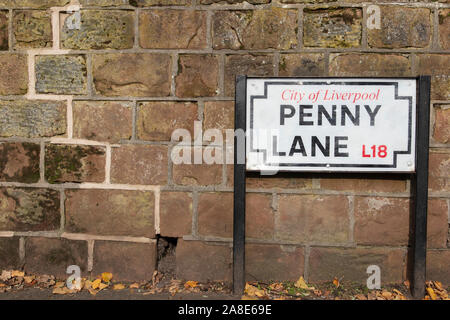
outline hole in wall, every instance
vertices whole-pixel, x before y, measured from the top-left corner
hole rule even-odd
[[[171,279],[176,277],[176,255],[175,257],[177,242],[178,238],[168,237],[164,237],[157,235],[157,269],[159,273],[163,274],[165,279]]]

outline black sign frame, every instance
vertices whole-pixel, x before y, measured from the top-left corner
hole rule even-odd
[[[413,192],[414,208],[412,252],[412,262],[411,291],[414,298],[419,299],[423,298],[425,294],[426,268],[427,236],[428,183],[430,111],[430,97],[431,77],[427,75],[422,75],[415,78],[409,77],[397,77],[391,79],[415,79],[417,84],[416,97],[416,155],[415,172],[411,174],[411,188]],[[237,145],[241,142],[236,135],[234,141],[234,201],[233,206],[234,210],[233,217],[233,293],[241,295],[244,291],[245,285],[245,233],[246,179],[246,156],[240,157],[242,161],[238,162],[238,153],[246,150],[246,138],[244,138],[244,146]],[[239,74],[236,78],[235,103],[235,130],[246,130],[246,91],[247,79],[255,78],[262,79],[264,77],[249,77]],[[322,80],[329,79],[363,79],[363,77],[295,77],[295,79],[305,78]],[[270,77],[280,79],[294,79],[289,77]],[[389,79],[389,77],[378,77],[382,79]]]

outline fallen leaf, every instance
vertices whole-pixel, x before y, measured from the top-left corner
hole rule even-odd
[[[444,289],[441,282],[438,281],[434,281],[434,284],[437,289],[443,291],[441,290],[445,290]]]
[[[243,295],[241,298],[241,300],[259,300],[255,297],[249,296],[247,295]]]
[[[250,296],[253,296],[262,297],[266,295],[264,290],[261,290],[256,287],[251,285],[247,283],[246,284],[244,292],[245,293]]]
[[[105,272],[101,274],[102,281],[103,280],[105,283],[109,283],[113,277],[113,274],[109,272]]]
[[[333,280],[333,283],[337,289],[340,285],[339,280],[339,279],[335,277]]]
[[[139,288],[139,284],[138,283],[134,283],[130,285],[129,288],[132,289],[138,289]]]
[[[409,289],[410,289],[410,284],[409,280],[405,280],[407,281],[404,281],[404,285]]]
[[[100,283],[98,288],[100,289],[98,290],[102,290],[108,287],[108,284]]]
[[[30,284],[31,283],[35,280],[35,276],[25,276],[24,279],[26,284]]]
[[[90,294],[95,296],[98,292],[98,291],[93,290],[95,289],[89,288],[88,290]]]
[[[303,277],[301,275],[300,277],[294,285],[294,286],[298,288],[303,289],[310,290],[315,288],[313,288],[308,286],[305,281]]]
[[[382,295],[385,299],[390,300],[392,299],[393,295],[392,293],[387,291],[383,291],[382,294]]]
[[[113,288],[113,290],[121,290],[125,289],[125,286],[122,284],[115,284]]]
[[[13,278],[14,277],[24,277],[25,273],[21,271],[15,270],[13,270],[11,274]]]
[[[56,288],[61,288],[65,286],[65,283],[63,282],[55,282],[57,283],[53,286]]]
[[[357,294],[356,297],[357,300],[368,300],[368,299],[365,295],[361,294]]]
[[[429,287],[426,288],[426,289],[429,295],[432,300],[437,300],[437,297],[433,289]]]
[[[12,278],[12,272],[10,271],[3,270],[1,275],[0,276],[0,280],[5,281],[6,281]]]
[[[92,288],[92,284],[93,282],[89,280],[86,280],[84,283],[83,289],[84,288],[86,290],[88,290]]]
[[[98,289],[101,283],[101,279],[97,279],[93,281],[91,285],[92,289]]]
[[[190,288],[194,288],[198,286],[198,282],[196,281],[187,281],[184,285],[184,286],[186,289]]]

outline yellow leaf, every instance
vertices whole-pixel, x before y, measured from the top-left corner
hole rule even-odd
[[[84,289],[88,290],[91,289],[93,282],[89,280],[86,280],[84,283]]]
[[[24,277],[25,273],[21,271],[15,270],[13,270],[11,274],[12,277]]]
[[[335,277],[333,280],[333,283],[336,287],[337,288],[340,286],[339,279]]]
[[[184,286],[186,289],[189,288],[193,288],[197,287],[198,283],[197,281],[187,281],[184,285]]]
[[[437,281],[434,281],[434,284],[438,290],[444,290],[444,289],[441,282]]]
[[[97,279],[93,281],[91,285],[92,289],[98,289],[101,283],[101,279]]]
[[[126,287],[122,284],[115,284],[113,288],[113,290],[122,290]]]
[[[130,289],[138,289],[139,288],[139,284],[138,283],[134,283],[130,285]]]
[[[437,300],[437,297],[433,289],[429,287],[426,288],[426,289],[429,295],[432,300]]]
[[[59,287],[57,289],[56,287],[53,291],[53,294],[61,294],[63,295],[67,293],[64,289],[65,288]]]
[[[24,279],[26,284],[29,284],[33,282],[34,279],[35,281],[35,276],[25,276]]]
[[[303,277],[301,275],[300,277],[296,283],[295,284],[294,283],[295,287],[302,289],[305,289],[309,290],[310,288],[306,283]]]
[[[108,287],[108,284],[100,283],[99,286],[99,290],[102,290]]]
[[[113,277],[113,274],[109,272],[105,272],[100,276],[102,276],[102,280],[106,283],[110,282]]]
[[[387,291],[383,291],[382,294],[382,296],[388,300],[392,299],[392,295],[393,297],[392,293],[391,293]]]
[[[241,299],[242,300],[259,300],[255,297],[247,296],[248,295],[243,295]]]
[[[247,283],[245,287],[245,288],[244,292],[247,293],[248,296],[254,296],[261,297],[265,296],[265,292],[264,291],[259,289],[254,286],[251,285]]]
[[[56,285],[55,283],[54,288],[63,288],[65,286],[65,282],[56,282]]]
[[[91,295],[96,295],[98,291],[93,290],[95,289],[89,288],[88,290]]]

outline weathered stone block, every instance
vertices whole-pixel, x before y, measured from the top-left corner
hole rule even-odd
[[[335,277],[349,281],[358,282],[362,284],[366,284],[367,278],[367,267],[371,265],[376,265],[380,267],[381,271],[381,280],[383,284],[396,283],[402,283],[405,277],[406,250],[402,249],[380,248],[318,248],[311,248],[309,263],[309,281],[330,281]]]
[[[114,183],[130,184],[147,185],[163,185],[167,183],[168,167],[168,150],[166,146],[148,145],[123,145],[119,148],[114,148],[112,152],[111,177],[111,181]]]
[[[450,48],[450,9],[443,9],[439,11],[438,20],[439,18],[438,24],[439,22],[439,42],[442,49],[449,50]]]
[[[105,172],[106,152],[104,147],[92,146],[50,144],[45,147],[45,178],[49,183],[80,182],[103,182],[105,179]]]
[[[200,4],[206,5],[213,4],[225,4],[223,5],[230,4],[237,4],[245,2],[256,5],[259,4],[267,4],[271,2],[273,0],[200,0]]]
[[[179,238],[185,235],[190,235],[192,232],[192,217],[193,207],[192,196],[190,193],[180,192],[162,192],[160,196],[160,230],[161,236],[172,237],[177,237]]]
[[[171,71],[172,65],[170,55],[166,54],[116,54],[94,55],[93,62],[93,76],[96,93],[108,96],[166,96],[170,95],[171,78]]]
[[[204,105],[203,116],[203,128],[205,131],[209,129],[216,129],[221,130],[223,135],[223,139],[225,139],[225,130],[230,129],[234,129],[234,101],[206,101]]]
[[[203,193],[199,195],[198,206],[198,234],[205,236],[213,236],[225,238],[231,238],[233,233],[233,225],[232,221],[233,217],[233,193],[224,193],[212,192],[210,193]]]
[[[184,102],[161,102],[157,101],[153,102],[145,102],[138,105],[137,137],[142,140],[159,141],[171,141],[172,132],[177,129],[186,129],[191,133],[191,137],[193,137],[194,122],[198,119],[198,109],[196,103]]]
[[[450,153],[440,151],[442,152],[430,152],[429,157],[429,191],[442,191],[446,192],[450,191]]]
[[[206,11],[165,10],[147,10],[141,12],[139,19],[139,34],[141,47],[145,48],[168,49],[201,49],[206,48],[207,44],[206,39]]]
[[[0,136],[5,137],[10,137],[14,136],[34,138],[43,137],[49,137],[64,134],[66,131],[66,103],[58,101],[46,101],[42,100],[30,101],[21,100],[9,101],[4,100],[0,102]]]
[[[8,41],[9,37],[8,30],[8,25],[9,21],[8,16],[8,11],[0,11],[0,50],[8,50],[9,46],[9,42]]]
[[[322,76],[326,74],[325,59],[323,54],[318,54],[314,53],[310,54],[307,53],[303,54],[281,54],[280,58],[279,67],[279,76]]]
[[[198,231],[200,235],[227,238],[232,238],[233,222],[233,193],[227,193],[209,192],[211,193],[202,193],[199,195],[198,208]],[[246,195],[246,236],[250,238],[261,239],[273,239],[274,227],[274,223],[275,219],[272,206],[272,195],[251,193]]]
[[[132,11],[118,10],[81,10],[81,22],[79,30],[72,27],[73,19],[72,14],[67,16],[63,23],[61,34],[61,43],[63,48],[72,49],[128,49],[133,47],[134,41],[134,14]]]
[[[274,70],[273,59],[273,55],[255,55],[245,54],[243,55],[227,55],[225,58],[225,95],[230,97],[234,97],[235,87],[235,83],[236,75],[243,74],[250,76],[269,76],[273,75]]]
[[[129,0],[130,4],[131,5],[137,7],[158,6],[180,6],[187,5],[191,3],[191,0]]]
[[[431,75],[431,99],[438,100],[450,100],[450,54],[422,54],[418,56],[418,61],[417,74],[422,74]]]
[[[358,8],[339,8],[335,9],[304,9],[303,34],[303,42],[305,47],[335,47],[339,48],[346,47],[359,47],[361,42],[362,32],[362,10]]]
[[[121,140],[129,140],[132,135],[132,102],[107,101],[73,101],[73,134],[74,138],[78,138],[113,143],[117,143]]]
[[[439,107],[435,109],[435,124],[433,130],[433,137],[436,142],[446,144],[450,142],[450,104],[446,105],[439,105]]]
[[[448,207],[446,199],[430,199],[428,203],[427,222],[427,244],[428,248],[447,248],[448,226]]]
[[[51,15],[49,11],[31,10],[21,10],[19,11],[14,11],[13,20],[13,32],[15,44],[13,45],[17,48],[44,48],[52,46],[52,32]]]
[[[425,47],[427,47],[430,43],[432,31],[431,20],[431,13],[430,9],[424,8],[409,8],[402,6],[380,6],[381,25],[379,29],[375,28],[368,29],[368,43],[370,47],[385,48]]]
[[[117,281],[138,281],[151,280],[153,273],[156,269],[156,243],[142,243],[103,241],[96,241],[94,247],[94,261],[92,274],[99,275],[104,272],[111,272]]]
[[[13,142],[10,143],[6,142],[0,142],[0,181],[10,181],[26,183],[35,183],[39,181],[40,177],[39,168],[40,148],[40,144]]]
[[[27,59],[25,55],[17,54],[4,54],[0,56],[0,95],[19,95],[26,94],[28,90],[28,68]]]
[[[257,244],[247,244],[245,257],[246,261],[246,281],[294,281],[298,280],[300,276],[303,276],[304,270],[304,249],[292,246],[269,245]]]
[[[199,185],[203,186],[210,185],[217,185],[222,183],[222,166],[221,162],[212,164],[203,163],[201,164],[194,164],[195,156],[195,152],[200,153],[201,151],[204,157],[206,152],[209,152],[213,155],[223,156],[221,148],[209,147],[198,150],[202,147],[187,147],[185,148],[177,147],[172,150],[172,155],[180,156],[187,152],[191,153],[190,163],[173,164],[173,183],[181,185]]]
[[[14,237],[12,238],[0,238],[0,270],[18,269],[20,264],[19,251],[19,237]]]
[[[67,276],[66,270],[69,265],[76,265],[80,267],[82,274],[86,274],[87,270],[88,249],[87,248],[87,241],[77,241],[64,239],[60,239],[37,237],[31,237],[26,239],[25,254],[25,271],[28,273],[47,274],[56,276],[66,280]]]
[[[59,7],[64,6],[70,2],[70,0],[38,0],[40,1],[32,0],[0,0],[0,7],[17,8],[25,8],[23,7],[32,8],[47,8],[59,6]]]
[[[273,239],[274,234],[274,230],[275,216],[273,211],[272,202],[272,194],[264,194],[250,193],[246,195],[246,237],[250,238],[261,239]]]
[[[40,231],[57,230],[60,226],[60,196],[58,191],[49,189],[29,188],[0,188],[0,230],[5,231]]]
[[[411,75],[410,71],[411,69],[409,60],[407,56],[392,54],[378,54],[372,53],[368,54],[350,53],[346,54],[330,54],[330,60],[329,71],[331,76],[365,76],[369,77],[378,76],[406,76]]]
[[[339,191],[370,192],[404,192],[406,189],[406,179],[390,179],[386,177],[375,178],[350,178],[347,176],[339,176],[328,178],[320,179],[320,185],[321,189],[326,189]]]
[[[298,25],[297,10],[272,7],[269,9],[249,10],[231,11],[215,11],[213,18],[213,49],[231,49],[235,50],[242,49],[289,49],[296,48],[298,44],[297,37]]]
[[[449,271],[450,259],[450,249],[445,250],[427,250],[427,262],[426,266],[427,270],[426,274],[427,276],[427,280],[438,281],[442,282],[445,285],[450,285],[450,275]]]
[[[344,196],[295,195],[281,195],[278,200],[279,212],[278,220],[275,225],[275,239],[302,242],[327,243],[346,243],[349,239],[349,208],[348,199]]]
[[[195,281],[206,282],[213,280],[219,280],[230,281],[232,277],[232,271],[231,267],[232,263],[232,250],[228,245],[218,244],[214,244],[198,241],[187,241],[179,239],[176,249],[176,274],[178,279],[193,280]],[[202,260],[198,258],[202,256]]]
[[[154,220],[154,214],[155,204],[153,191],[104,190],[96,189],[98,190],[66,190],[66,231],[76,233],[83,233],[99,235],[119,236],[154,237],[155,233]]]
[[[180,97],[216,96],[218,92],[219,72],[219,65],[217,56],[213,55],[188,55],[180,55],[179,60],[179,65],[178,74],[175,79],[176,83],[176,95]]]
[[[36,92],[39,93],[68,94],[87,94],[87,74],[85,57],[81,55],[45,55],[43,56],[37,56],[35,61],[36,83]]]
[[[99,7],[108,6],[125,6],[129,4],[129,0],[79,0],[80,4],[84,7],[89,6],[95,6]]]
[[[409,231],[410,203],[409,199],[373,197],[355,197],[355,207],[354,212],[355,218],[354,233],[356,243],[362,245],[384,245],[403,246],[408,245],[409,235]]]

